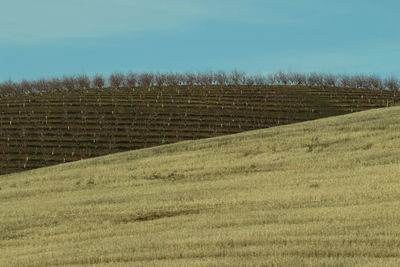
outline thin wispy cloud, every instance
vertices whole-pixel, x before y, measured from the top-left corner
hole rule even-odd
[[[142,32],[154,30],[162,30],[174,28],[182,28],[195,21],[206,18],[214,13],[208,10],[207,6],[197,4],[193,2],[180,0],[156,1],[137,0],[132,1],[128,0],[70,0],[66,1],[60,0],[1,0],[0,5],[0,43],[34,43],[73,38],[87,38],[104,36],[127,32]]]
[[[397,24],[400,1],[351,0],[322,1],[318,0],[116,0],[0,0],[0,80],[45,77],[74,74],[82,72],[107,74],[114,71],[195,71],[223,69],[227,70],[238,69],[250,72],[285,70],[302,71],[322,71],[359,73],[400,74],[398,66],[400,59],[400,29]]]

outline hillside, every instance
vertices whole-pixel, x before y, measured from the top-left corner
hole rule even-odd
[[[0,175],[119,152],[149,147],[181,141],[212,137],[332,116],[373,108],[390,106],[399,100],[399,96],[394,91],[365,89],[311,87],[303,86],[252,86],[238,85],[220,86],[214,85],[204,86],[166,86],[146,88],[142,87],[128,88],[55,91],[6,96],[0,98]]]
[[[400,266],[400,180],[400,107],[391,107],[208,139],[190,141],[127,152],[4,176],[0,180],[0,266],[47,266],[51,265],[142,266],[396,266]]]

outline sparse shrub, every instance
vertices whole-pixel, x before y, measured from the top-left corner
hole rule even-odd
[[[306,144],[307,150],[307,152],[311,152],[313,151],[320,145],[319,138],[318,136],[314,136],[316,137],[312,137],[311,142],[308,144]]]
[[[364,150],[368,150],[372,148],[373,144],[371,143],[369,143],[363,147]]]

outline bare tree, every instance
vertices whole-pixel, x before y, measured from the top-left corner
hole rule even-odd
[[[266,85],[267,83],[266,79],[260,74],[256,74],[253,76],[254,82],[254,84],[259,86]]]
[[[57,78],[53,78],[49,80],[47,80],[48,85],[50,89],[48,90],[54,91],[58,91],[63,90],[63,87],[61,79]]]
[[[297,85],[306,85],[306,81],[307,81],[306,75],[300,73],[294,72],[289,72],[287,75],[287,79],[290,84]]]
[[[400,87],[400,83],[399,80],[394,77],[390,77],[386,79],[384,84],[387,89],[393,91],[398,91]]]
[[[33,85],[36,90],[36,91],[41,92],[47,92],[51,90],[50,84],[47,79],[42,78],[33,82]]]
[[[185,83],[185,75],[179,72],[177,72],[175,73],[178,83],[178,85],[184,85]]]
[[[324,80],[323,75],[314,72],[310,74],[309,75],[307,78],[307,84],[311,86],[317,86],[324,87]]]
[[[286,85],[289,83],[289,79],[287,74],[281,71],[276,74],[277,81],[279,84]]]
[[[217,71],[219,72],[215,73],[214,78],[215,76],[215,80],[218,85],[227,85],[229,81],[228,76],[224,71]]]
[[[352,86],[351,76],[350,78],[350,76],[346,74],[343,74],[339,76],[339,85],[343,87],[347,87],[348,88]]]
[[[11,95],[17,93],[17,87],[16,83],[15,83],[10,80],[3,82],[0,86],[0,95],[6,96]]]
[[[367,86],[367,87],[371,89],[380,90],[384,89],[384,87],[382,79],[380,77],[376,75],[372,75],[372,76],[367,77],[367,82],[366,80]]]
[[[77,84],[80,89],[84,89],[85,90],[90,89],[90,80],[88,76],[84,74],[82,74],[78,76],[77,75],[76,80]]]
[[[166,86],[167,84],[167,75],[164,73],[159,73],[159,72],[154,75],[154,82],[156,86]]]
[[[124,74],[119,72],[114,72],[116,73],[112,73],[109,77],[109,82],[110,86],[114,88],[118,88],[123,86],[125,81],[125,76]]]
[[[206,83],[205,79],[203,78],[204,74],[204,73],[199,72],[197,73],[196,74],[196,84],[200,85],[204,85],[204,83]]]
[[[255,85],[255,79],[253,75],[247,75],[246,77],[245,75],[245,79],[244,83],[248,86],[252,86]]]
[[[131,88],[133,88],[137,86],[138,80],[138,75],[136,73],[130,72],[126,77],[126,85]]]
[[[271,73],[267,75],[266,82],[267,85],[276,85],[278,83],[276,74],[272,73]]]
[[[172,86],[178,86],[180,83],[180,78],[178,73],[169,73],[164,77],[166,77],[166,81],[167,85]]]
[[[183,75],[183,79],[186,85],[191,86],[195,85],[196,81],[196,75],[193,73],[186,73]]]
[[[20,90],[21,92],[26,93],[32,93],[34,88],[33,89],[33,85],[32,82],[26,80],[22,80],[19,85],[21,89]]]
[[[213,78],[214,76],[212,72],[206,72],[204,73],[198,73],[197,76],[197,83],[204,86],[208,86],[213,84],[214,78]]]
[[[77,87],[77,83],[75,77],[69,76],[71,77],[65,76],[62,79],[62,84],[64,89],[67,90],[75,90]]]
[[[325,86],[330,87],[336,87],[338,82],[338,77],[336,75],[332,74],[323,74],[323,82]]]
[[[243,72],[239,72],[241,71],[234,70],[230,75],[230,81],[231,81],[233,85],[243,85],[245,82],[246,74]]]
[[[153,84],[154,79],[154,75],[153,74],[149,72],[146,72],[139,75],[139,85],[143,87],[151,87]]]
[[[98,74],[96,75],[95,75],[92,81],[93,87],[98,89],[102,89],[105,85],[105,80],[103,76]]]
[[[365,88],[365,83],[366,79],[364,75],[360,74],[357,74],[352,77],[353,81],[353,86],[357,88]]]
[[[22,83],[15,83],[14,81],[13,86],[13,88],[12,95],[23,94],[25,93],[25,91],[21,84]]]

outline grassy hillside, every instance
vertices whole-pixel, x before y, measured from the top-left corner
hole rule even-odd
[[[190,140],[217,136],[337,115],[379,107],[390,106],[400,98],[395,92],[368,89],[328,88],[297,86],[232,86],[182,86],[168,87],[103,89],[60,91],[12,96],[0,98],[0,174],[4,174],[124,151]]]
[[[180,143],[122,153],[4,176],[0,180],[0,266],[47,266],[51,265],[146,266],[400,266],[400,107],[392,107],[220,137]]]

